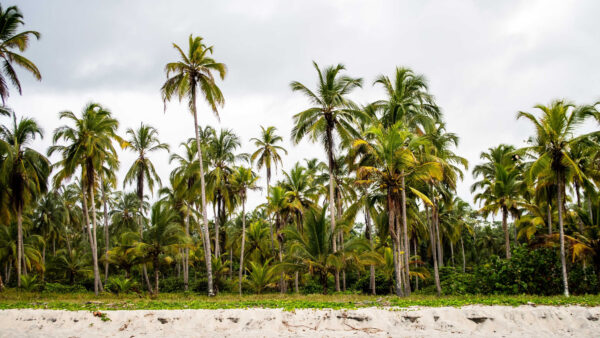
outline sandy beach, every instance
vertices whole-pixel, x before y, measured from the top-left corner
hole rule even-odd
[[[76,311],[20,309],[0,311],[0,337],[165,337],[169,336],[184,337],[274,337],[278,336],[327,337],[365,336],[400,337],[468,336],[485,337],[596,337],[600,331],[600,307],[567,306],[563,307],[543,306],[466,306],[461,308],[446,307],[432,308],[411,308],[395,309],[363,308],[354,310],[306,309],[291,311],[276,309],[179,310],[127,310],[102,312],[111,320],[103,321],[89,311]]]

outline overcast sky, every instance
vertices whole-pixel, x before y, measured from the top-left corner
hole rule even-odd
[[[193,120],[184,105],[170,104],[165,114],[159,90],[165,79],[164,65],[178,56],[170,44],[174,42],[186,48],[189,34],[200,35],[214,48],[214,57],[228,66],[228,76],[220,85],[227,101],[218,122],[204,105],[200,104],[200,123],[218,128],[232,128],[243,140],[242,152],[254,150],[249,138],[258,136],[261,126],[275,125],[284,139],[289,155],[284,158],[284,168],[289,168],[297,161],[307,157],[325,158],[322,148],[305,142],[294,147],[289,140],[293,115],[309,105],[299,93],[291,93],[289,83],[294,79],[314,88],[316,77],[311,60],[324,66],[335,63],[345,63],[348,75],[365,78],[365,87],[351,95],[356,102],[365,103],[381,98],[381,89],[370,86],[378,74],[392,75],[396,66],[408,66],[428,79],[431,91],[443,111],[449,130],[460,135],[459,154],[467,158],[472,166],[478,162],[480,152],[500,143],[521,144],[533,131],[526,121],[515,121],[516,112],[558,98],[566,98],[580,104],[592,103],[600,99],[600,30],[597,22],[600,5],[598,1],[541,0],[537,1],[146,1],[54,1],[22,1],[3,3],[3,7],[15,4],[24,12],[26,28],[42,32],[41,40],[32,42],[25,55],[37,64],[44,78],[39,83],[22,71],[23,97],[13,91],[7,103],[20,115],[34,117],[45,129],[45,140],[34,143],[36,148],[45,152],[54,129],[64,123],[58,120],[58,111],[69,110],[79,113],[86,102],[95,101],[107,106],[120,121],[122,135],[128,127],[137,127],[141,121],[159,128],[161,139],[179,152],[178,144],[193,135]],[[166,153],[156,153],[151,157],[165,183],[171,170]],[[472,203],[469,187],[473,181],[469,172],[458,188],[459,195]],[[134,159],[134,153],[120,153],[121,178]],[[251,195],[249,203],[253,206],[262,202],[261,192]]]

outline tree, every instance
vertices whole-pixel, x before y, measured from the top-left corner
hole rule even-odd
[[[329,170],[329,201],[331,230],[335,229],[336,218],[334,194],[335,134],[340,138],[342,143],[350,144],[357,134],[351,126],[355,120],[363,118],[361,110],[353,109],[353,105],[346,96],[354,89],[362,86],[362,79],[339,75],[345,68],[342,64],[326,67],[322,72],[317,63],[312,62],[318,74],[317,94],[299,82],[295,81],[290,84],[292,90],[301,92],[307,97],[313,106],[293,116],[294,124],[291,135],[293,143],[299,143],[305,136],[309,136],[312,141],[321,141],[327,154]],[[337,251],[336,237],[332,236],[333,250]],[[336,288],[339,289],[339,275],[336,271]]]
[[[557,187],[557,202],[562,273],[564,295],[569,297],[568,278],[566,266],[563,215],[566,177],[568,172],[582,178],[583,174],[569,155],[569,149],[583,136],[573,137],[574,129],[595,111],[592,106],[576,106],[572,103],[560,100],[555,100],[549,106],[539,105],[534,106],[542,112],[539,117],[527,112],[518,112],[517,119],[524,118],[528,120],[535,126],[536,135],[529,139],[530,146],[524,150],[536,154],[537,158],[530,168],[530,175],[534,176],[549,166],[555,174]]]
[[[158,137],[158,130],[151,126],[141,123],[139,128],[136,131],[131,128],[127,129],[126,133],[129,137],[127,147],[139,155],[126,174],[124,181],[124,186],[129,183],[135,182],[136,186],[136,191],[141,207],[144,197],[144,182],[152,194],[156,182],[161,187],[161,181],[155,169],[153,164],[147,156],[149,153],[160,150],[164,150],[168,152],[169,148],[168,144],[161,143]],[[140,236],[143,230],[141,220],[138,220]],[[143,265],[143,273],[146,280],[147,278],[146,265]],[[141,211],[139,215],[144,215]]]
[[[153,264],[154,270],[154,294],[158,295],[159,291],[160,255],[175,252],[177,248],[185,245],[189,241],[183,230],[177,220],[177,214],[167,203],[159,201],[152,206],[150,217],[150,226],[143,234],[140,241],[136,245],[136,250],[140,255]]]
[[[39,39],[40,33],[33,31],[29,31],[17,32],[19,26],[24,25],[23,16],[16,6],[11,6],[4,10],[0,4],[0,56],[2,67],[0,74],[0,97],[4,106],[9,95],[9,89],[8,85],[9,81],[18,91],[22,95],[22,89],[21,84],[14,67],[16,65],[24,69],[33,75],[35,79],[41,80],[41,74],[36,65],[31,61],[20,54],[28,48],[30,39],[33,37]]]
[[[260,138],[252,138],[251,141],[254,141],[254,145],[258,149],[251,155],[250,159],[252,163],[256,163],[257,169],[260,170],[264,165],[266,174],[266,194],[268,195],[270,188],[270,183],[273,165],[277,171],[277,163],[282,164],[282,160],[279,151],[284,152],[287,156],[287,150],[276,144],[283,140],[282,137],[275,134],[276,128],[272,126],[265,128],[261,125],[261,134]],[[273,228],[271,222],[269,222],[269,227],[271,239],[271,243],[273,243]]]
[[[16,262],[18,287],[20,285],[22,268],[25,264],[24,258],[23,235],[23,211],[30,206],[43,194],[47,192],[47,183],[50,172],[50,164],[46,157],[27,146],[38,136],[43,138],[43,132],[34,119],[22,118],[17,122],[16,113],[12,112],[13,124],[11,129],[5,126],[0,126],[0,139],[3,144],[2,148],[6,148],[6,154],[0,172],[6,185],[11,210],[16,214],[17,230],[17,258]]]
[[[95,281],[94,288],[96,295],[103,289],[99,274],[96,233],[97,221],[95,191],[98,184],[99,172],[105,163],[116,162],[117,154],[112,142],[118,141],[123,148],[126,144],[116,133],[119,124],[117,120],[113,118],[111,112],[97,103],[89,103],[84,108],[80,118],[70,111],[64,111],[59,114],[60,119],[66,119],[72,122],[74,126],[64,125],[55,130],[53,138],[54,145],[49,148],[48,152],[49,156],[56,152],[60,152],[62,159],[55,166],[62,168],[54,177],[54,183],[57,187],[64,179],[72,177],[78,168],[80,170],[83,196],[82,200],[84,217],[87,228],[87,233],[92,253],[94,276]],[[58,140],[63,140],[67,145],[57,145]],[[91,217],[88,210],[91,209]]]
[[[251,169],[240,166],[236,168],[233,175],[231,184],[238,200],[242,206],[242,232],[240,256],[240,266],[238,276],[239,280],[238,284],[240,296],[242,293],[242,276],[244,264],[244,253],[246,237],[246,219],[245,206],[247,198],[247,194],[248,190],[253,190],[257,189],[256,184],[258,178],[255,173],[253,173]]]
[[[481,201],[484,205],[480,210],[486,218],[490,214],[495,214],[499,212],[502,214],[502,226],[504,234],[505,254],[507,259],[511,258],[509,233],[507,221],[509,213],[515,215],[519,213],[518,207],[524,204],[520,196],[520,190],[522,183],[522,176],[520,170],[514,164],[511,158],[515,149],[511,146],[501,145],[496,148],[490,148],[488,153],[482,153],[480,157],[489,161],[475,167],[473,171],[474,177],[482,176],[481,180],[474,183],[471,188],[471,192],[482,191],[474,195],[474,200],[476,203]]]
[[[226,74],[226,67],[223,63],[219,63],[210,57],[213,52],[213,47],[204,45],[202,37],[189,36],[189,47],[187,55],[177,44],[172,45],[180,53],[180,60],[176,62],[170,62],[165,67],[167,79],[161,89],[163,100],[166,104],[175,94],[181,100],[187,97],[189,107],[194,119],[194,128],[196,137],[198,161],[203,164],[202,150],[198,132],[198,122],[196,104],[196,98],[198,89],[214,113],[218,116],[218,107],[224,105],[224,98],[214,79],[213,71],[218,72],[222,80]],[[208,290],[209,297],[214,295],[210,244],[209,236],[204,172],[204,168],[200,164],[201,195],[202,215],[203,219],[202,228],[205,260],[207,268]]]

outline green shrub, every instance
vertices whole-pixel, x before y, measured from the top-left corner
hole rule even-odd
[[[84,286],[76,284],[77,285],[66,285],[58,283],[45,283],[43,291],[49,293],[58,293],[63,294],[78,293],[87,291],[87,290]]]
[[[32,292],[39,291],[41,287],[41,283],[39,283],[37,275],[22,275],[20,276],[21,284],[21,288],[25,291]]]
[[[138,290],[137,284],[134,280],[130,278],[126,278],[119,276],[110,277],[105,286],[105,289],[116,294],[127,293]]]

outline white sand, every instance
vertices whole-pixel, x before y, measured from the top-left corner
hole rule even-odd
[[[360,336],[405,337],[461,336],[478,337],[546,337],[553,336],[600,337],[600,307],[568,306],[564,307],[534,306],[507,307],[503,306],[466,306],[461,308],[453,307],[392,309],[363,308],[355,310],[317,310],[307,309],[290,312],[279,309],[180,310],[139,310],[105,311],[110,321],[103,322],[88,311],[37,310],[29,309],[0,311],[0,337],[138,337],[142,336],[159,337],[274,337],[278,336],[331,337]]]

